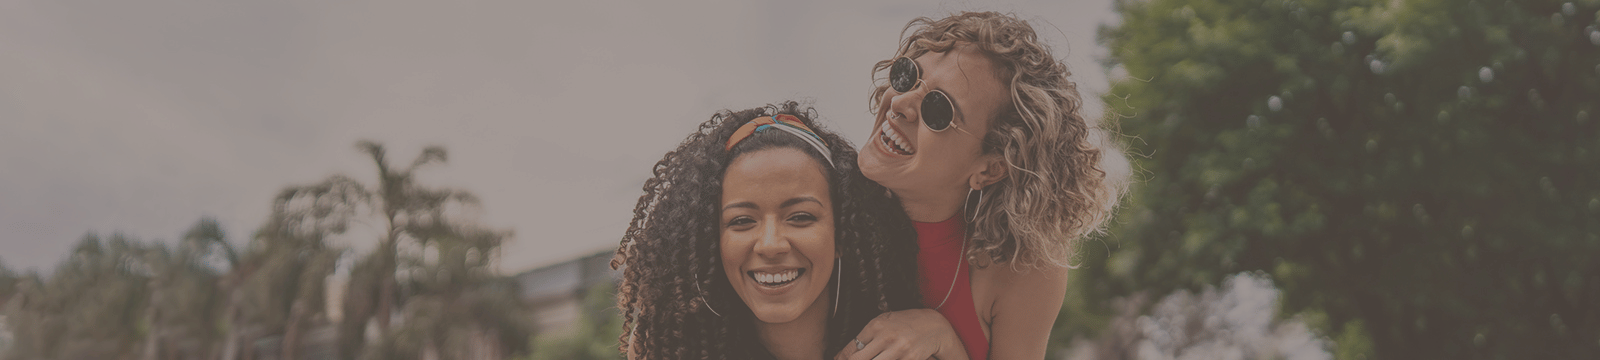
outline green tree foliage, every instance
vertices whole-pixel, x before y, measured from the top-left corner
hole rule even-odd
[[[273,200],[270,216],[242,249],[235,249],[214,219],[202,218],[174,245],[159,241],[144,243],[117,234],[107,239],[91,234],[79,241],[71,255],[47,276],[31,273],[19,276],[0,265],[0,303],[13,341],[1,345],[4,359],[209,359],[232,360],[265,357],[287,360],[303,359],[309,333],[319,328],[335,330],[339,359],[496,359],[526,355],[533,321],[513,279],[495,273],[495,260],[509,232],[485,229],[447,216],[460,207],[476,205],[477,199],[465,191],[422,188],[410,176],[418,166],[445,161],[444,149],[431,146],[406,168],[396,170],[385,163],[383,146],[363,141],[359,146],[377,162],[381,181],[373,190],[345,176],[333,176],[315,184],[286,187]],[[333,239],[367,216],[381,216],[383,237],[374,252],[362,255],[349,269],[349,286],[343,304],[326,304],[329,277],[337,271],[346,251]],[[342,306],[346,321],[333,325],[328,315],[329,306]],[[375,321],[376,335],[364,331]],[[390,318],[400,320],[390,332]],[[369,335],[378,342],[366,345]]]
[[[1600,1],[1408,0],[1118,0],[1121,23],[1101,29],[1102,42],[1110,48],[1109,66],[1127,71],[1106,96],[1109,113],[1120,114],[1142,177],[1107,241],[1084,244],[1086,265],[1075,277],[1077,304],[1070,300],[1065,310],[1107,309],[1106,299],[1148,290],[1159,295],[1178,288],[1195,289],[1241,271],[1264,271],[1284,291],[1282,314],[1304,314],[1339,344],[1336,354],[1346,358],[1594,358],[1600,354],[1600,208],[1600,128],[1594,115],[1600,96]],[[1065,333],[1094,328],[1063,320]]]
[[[279,357],[288,360],[296,359],[301,339],[311,320],[325,313],[326,280],[333,272],[344,250],[330,243],[330,237],[344,233],[359,214],[361,204],[370,198],[360,184],[347,178],[335,176],[316,184],[285,188],[274,200],[272,213],[248,246],[243,261],[251,267],[249,275],[243,278],[237,332],[244,340],[272,336],[279,336]]]
[[[148,299],[150,275],[141,255],[146,249],[142,244],[118,234],[104,240],[90,233],[79,241],[68,258],[56,267],[53,274],[47,278],[32,274],[19,286],[19,290],[7,304],[7,322],[14,334],[13,344],[5,356],[11,359],[133,359],[128,354],[135,353],[146,320],[142,315]]]
[[[175,246],[162,242],[143,243],[117,234],[105,241],[92,233],[81,240],[72,253],[48,278],[34,274],[20,279],[6,306],[6,320],[15,337],[5,357],[19,359],[236,359],[256,339],[273,335],[284,339],[284,350],[290,349],[310,318],[322,313],[324,281],[334,268],[340,251],[325,246],[321,239],[333,231],[329,213],[315,209],[289,210],[290,199],[327,197],[313,186],[286,189],[270,220],[243,255],[237,254],[213,219],[201,219]],[[286,350],[280,358],[291,359],[295,352]],[[324,228],[304,227],[307,222],[320,223]]]
[[[0,261],[0,308],[4,308],[6,301],[19,290],[19,286],[25,279],[22,275],[18,274],[5,265],[3,261]]]
[[[227,246],[214,220],[205,217],[174,248],[159,242],[144,247],[140,259],[148,273],[147,281],[149,290],[143,314],[146,327],[140,358],[149,360],[160,359],[199,359],[208,357],[219,339],[215,319],[223,302],[218,286],[220,271],[207,262],[208,256],[218,243]],[[212,239],[210,231],[216,231]]]
[[[527,354],[528,338],[533,329],[531,312],[520,300],[514,279],[496,275],[493,271],[491,259],[508,233],[490,231],[468,226],[453,226],[437,224],[437,228],[413,233],[423,237],[421,242],[427,255],[403,260],[406,278],[403,288],[408,290],[402,309],[405,321],[379,343],[370,346],[363,359],[410,359],[433,358],[462,359],[499,359]]]
[[[396,167],[387,160],[387,151],[382,144],[369,141],[359,141],[356,147],[371,157],[377,168],[379,182],[370,195],[375,202],[370,205],[383,222],[384,235],[379,241],[371,266],[375,266],[375,293],[370,296],[374,310],[357,312],[371,315],[382,337],[390,332],[390,314],[394,313],[399,292],[396,274],[399,270],[400,250],[403,241],[410,240],[423,247],[428,239],[419,232],[438,230],[442,226],[447,226],[446,211],[449,206],[460,205],[477,206],[476,197],[464,191],[428,188],[416,183],[414,175],[416,170],[427,165],[445,162],[448,158],[446,150],[436,146],[428,147],[406,167]],[[351,320],[365,322],[368,318]],[[369,298],[365,295],[357,298]]]
[[[447,153],[442,147],[428,147],[406,167],[396,167],[388,162],[385,146],[371,141],[359,141],[356,147],[371,157],[377,169],[379,182],[358,201],[343,201],[351,206],[365,206],[379,218],[383,233],[375,250],[352,268],[343,306],[345,317],[338,326],[341,358],[399,359],[446,357],[451,358],[496,358],[526,354],[527,338],[531,331],[531,314],[518,297],[516,283],[495,273],[494,260],[509,232],[490,230],[452,217],[454,210],[478,206],[478,199],[468,191],[432,188],[416,183],[414,173],[421,167],[447,161]],[[376,343],[367,344],[366,328],[369,322],[377,328]],[[404,322],[396,328],[389,320],[398,312]],[[346,182],[337,176],[329,182]]]
[[[534,350],[528,360],[553,360],[557,359],[590,360],[620,359],[619,346],[619,337],[623,331],[621,315],[615,307],[616,289],[613,284],[605,283],[590,288],[583,298],[582,311],[579,315],[578,322],[572,331],[537,335],[533,340]]]
[[[90,233],[79,241],[72,254],[48,277],[32,274],[16,279],[15,291],[6,300],[6,321],[15,338],[3,356],[18,359],[50,358],[63,359],[97,358],[116,359],[206,359],[215,348],[218,339],[214,317],[221,303],[216,284],[220,272],[205,262],[207,252],[202,241],[185,241],[173,246],[161,242],[145,243],[118,234],[106,239]],[[215,223],[207,218],[200,224]]]

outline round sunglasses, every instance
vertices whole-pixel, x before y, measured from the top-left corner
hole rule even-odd
[[[941,90],[930,90],[923,98],[921,105],[919,109],[922,121],[929,129],[935,132],[941,132],[951,127],[953,123],[954,107],[948,95]],[[897,92],[904,93],[911,91],[922,83],[920,69],[911,58],[902,56],[894,60],[889,70],[889,79],[891,87]]]

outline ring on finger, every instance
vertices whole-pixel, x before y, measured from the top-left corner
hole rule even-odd
[[[855,346],[857,350],[861,350],[865,348],[865,344],[857,338],[855,341]]]

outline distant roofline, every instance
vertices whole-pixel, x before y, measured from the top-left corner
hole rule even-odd
[[[511,272],[510,276],[517,276],[549,269],[569,263],[575,260],[586,258],[602,254],[608,254],[615,253],[616,249],[616,245],[610,245],[606,246],[596,247],[592,250],[579,253],[578,255],[535,265],[524,269],[525,270]]]

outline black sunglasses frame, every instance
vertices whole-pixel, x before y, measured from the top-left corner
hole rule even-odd
[[[954,117],[955,111],[953,103],[947,94],[941,90],[931,90],[923,98],[919,108],[922,122],[928,129],[936,133],[944,131],[954,127]],[[910,92],[923,83],[920,68],[911,58],[903,56],[894,60],[889,70],[890,87],[897,92],[904,93]],[[941,123],[936,127],[935,123]]]

